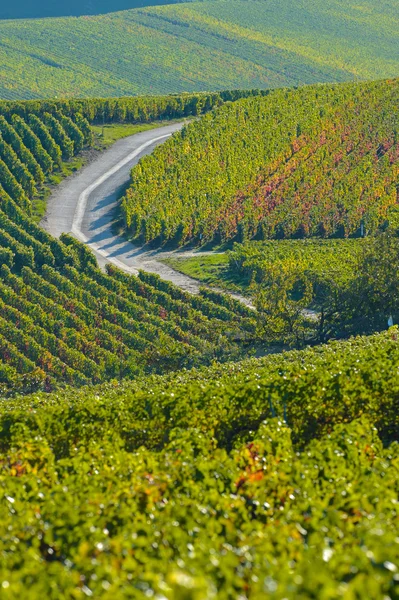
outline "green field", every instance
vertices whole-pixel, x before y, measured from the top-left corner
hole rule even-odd
[[[275,87],[329,81],[390,77],[399,76],[399,59],[397,51],[399,40],[399,20],[395,0],[388,0],[382,4],[364,0],[344,2],[340,0],[307,0],[294,4],[289,0],[242,1],[238,0],[215,0],[132,10],[102,16],[37,20],[4,21],[0,23],[0,97],[8,99],[59,96],[110,96],[232,88]]]
[[[203,255],[199,252],[197,256],[191,256],[187,258],[176,256],[168,258],[163,261],[174,269],[191,277],[198,280],[207,285],[222,288],[235,292],[241,291],[245,294],[250,294],[248,287],[248,282],[241,277],[238,277],[229,267],[229,258],[228,253],[222,252],[217,252],[213,254],[207,254]]]

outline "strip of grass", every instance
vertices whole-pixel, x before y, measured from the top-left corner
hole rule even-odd
[[[103,126],[99,125],[91,126],[96,136],[95,145],[98,149],[103,149],[108,147],[120,139],[159,127],[171,124],[178,121],[157,121],[147,124],[123,124],[115,123],[107,124]]]
[[[173,257],[161,261],[175,270],[200,281],[207,285],[220,288],[229,291],[238,292],[249,295],[249,282],[244,280],[229,269],[229,261],[227,253],[216,253],[214,254],[184,258]]]

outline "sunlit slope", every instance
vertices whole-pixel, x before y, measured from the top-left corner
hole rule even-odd
[[[202,103],[203,110],[222,100],[218,94],[154,98],[79,101],[1,103],[0,113],[0,396],[40,389],[48,390],[67,384],[77,385],[135,376],[139,373],[179,369],[207,363],[223,359],[218,350],[229,360],[239,357],[234,348],[242,348],[245,356],[256,328],[252,311],[238,303],[221,299],[209,300],[205,292],[194,297],[151,274],[141,272],[140,278],[132,278],[117,269],[109,268],[107,275],[98,268],[94,255],[73,237],[64,234],[58,240],[38,226],[32,218],[32,202],[45,194],[45,186],[59,180],[70,160],[92,145],[93,133],[81,110],[93,121],[98,113],[111,120],[115,117],[136,120],[197,114]]]
[[[172,240],[179,245],[191,240],[232,240],[325,236],[346,236],[361,235],[361,231],[374,232],[396,218],[398,199],[399,142],[398,131],[399,79],[385,81],[305,86],[298,89],[272,91],[267,96],[245,99],[233,104],[226,104],[185,128],[150,157],[146,157],[132,170],[132,184],[123,201],[122,209],[126,225],[132,234],[146,242]]]
[[[238,0],[216,0],[139,9],[93,17],[66,18],[26,21],[9,21],[0,23],[0,98],[26,98],[67,95],[81,96],[137,94],[252,87],[274,87],[328,81],[389,77],[399,75],[399,22],[395,0],[374,4],[369,0],[343,2],[339,0],[307,0],[293,5],[289,0],[242,1]]]

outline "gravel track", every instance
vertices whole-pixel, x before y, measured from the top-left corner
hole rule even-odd
[[[184,126],[183,122],[143,132],[120,140],[87,166],[62,182],[55,190],[48,200],[46,215],[41,223],[42,227],[57,238],[63,233],[71,233],[91,248],[101,266],[111,263],[131,274],[136,274],[140,269],[160,275],[164,279],[193,294],[198,294],[202,283],[173,269],[159,260],[175,256],[182,258],[206,254],[199,251],[182,251],[166,252],[159,250],[149,250],[136,246],[121,236],[115,235],[113,227],[117,205],[123,191],[130,179],[131,168],[144,156],[151,153],[159,145]],[[229,294],[248,306],[252,305],[247,298],[235,293]]]

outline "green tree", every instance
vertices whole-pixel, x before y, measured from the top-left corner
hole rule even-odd
[[[255,297],[255,305],[258,311],[258,333],[261,338],[271,342],[282,343],[299,347],[303,346],[314,335],[314,331],[317,321],[317,316],[308,308],[314,298],[312,282],[305,274],[304,265],[288,260],[274,263],[270,265],[264,283],[256,288]]]
[[[343,333],[360,333],[380,330],[388,326],[388,321],[391,316],[397,324],[399,315],[399,239],[386,232],[377,236],[365,246],[359,258],[357,267],[353,277],[348,283],[340,298]]]

